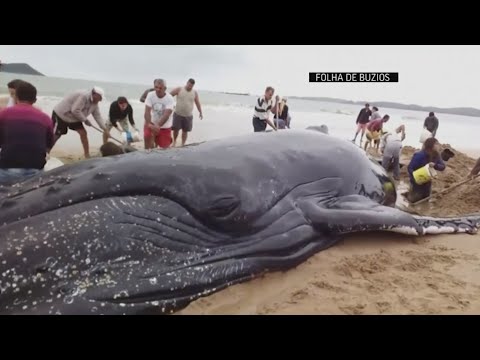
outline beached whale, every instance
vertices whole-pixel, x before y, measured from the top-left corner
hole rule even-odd
[[[396,200],[395,186],[379,164],[369,159],[362,150],[350,142],[310,130],[293,131],[260,133],[202,143],[196,146],[160,151],[142,152],[89,160],[63,166],[11,188],[0,188],[0,314],[131,314],[166,313],[181,309],[194,300],[269,271],[286,270],[300,264],[314,254],[335,244],[346,233],[375,230],[391,231],[415,235],[431,233],[475,232],[480,222],[480,215],[447,219],[412,216],[393,207]]]

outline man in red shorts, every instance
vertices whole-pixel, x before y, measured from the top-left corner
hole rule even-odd
[[[172,143],[172,133],[171,129],[172,125],[172,115],[175,103],[172,95],[166,92],[166,81],[162,79],[156,79],[154,82],[155,91],[148,94],[145,100],[145,116],[144,135],[145,149],[152,149],[157,146],[164,149],[170,147]]]

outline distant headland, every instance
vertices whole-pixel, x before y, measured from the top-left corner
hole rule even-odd
[[[408,110],[424,112],[428,114],[430,112],[477,117],[480,117],[480,109],[473,108],[467,107],[445,108],[441,108],[432,106],[423,106],[412,104],[404,104],[392,102],[382,101],[368,101],[368,103],[375,106],[379,108],[387,108]],[[307,100],[313,101],[330,102],[347,104],[358,105],[362,107],[367,101],[354,101],[335,98],[323,97],[301,97],[291,96],[290,98],[302,99]]]
[[[252,94],[246,93],[230,92],[222,92],[225,94],[234,95],[249,96]]]
[[[0,63],[0,73],[12,73],[24,75],[32,75],[43,76],[45,75],[41,73],[29,65],[25,63]]]

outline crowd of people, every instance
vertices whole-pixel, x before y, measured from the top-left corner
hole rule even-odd
[[[382,157],[381,162],[386,171],[392,171],[394,180],[400,180],[400,157],[403,147],[402,143],[406,137],[406,132],[405,125],[402,124],[393,131],[386,130],[384,126],[389,120],[390,116],[386,114],[382,117],[379,112],[378,107],[374,106],[370,110],[370,104],[367,103],[360,111],[356,120],[356,132],[352,142],[355,143],[358,136],[361,132],[360,143],[361,148],[364,134],[366,138],[363,148],[366,152],[369,146],[373,145],[375,150],[380,153]],[[422,149],[414,154],[408,165],[408,171],[410,183],[410,188],[407,197],[410,202],[414,203],[427,198],[431,196],[432,182],[435,176],[416,176],[417,173],[426,167],[430,169],[425,171],[429,174],[439,171],[445,171],[446,165],[442,158],[441,146],[436,136],[439,125],[439,121],[433,112],[430,112],[423,124],[423,133],[420,141],[422,144]],[[478,167],[472,170],[471,176],[477,175],[480,171],[480,158],[477,163]]]
[[[110,104],[107,121],[103,118],[99,105],[105,98],[105,91],[97,86],[87,90],[76,91],[66,95],[54,108],[50,117],[34,105],[37,99],[37,90],[34,85],[19,79],[10,81],[7,85],[10,97],[5,109],[0,111],[0,184],[7,184],[17,182],[36,174],[44,168],[50,152],[60,138],[71,130],[78,133],[83,147],[85,158],[90,158],[88,134],[85,126],[94,128],[103,133],[103,144],[100,151],[103,156],[117,155],[127,151],[109,141],[113,127],[120,133],[139,132],[135,123],[133,109],[126,97],[120,96]],[[199,113],[199,118],[203,119],[202,109],[198,93],[194,90],[195,80],[190,78],[183,87],[178,87],[168,92],[166,80],[162,79],[154,79],[153,88],[148,88],[139,100],[145,104],[143,133],[145,150],[157,148],[165,149],[175,146],[181,130],[181,145],[184,146],[193,127],[193,111],[195,105]],[[357,129],[353,139],[354,143],[361,132],[360,147],[367,151],[369,146],[381,154],[381,164],[388,171],[392,171],[394,180],[400,180],[400,157],[406,134],[405,126],[401,125],[393,131],[389,131],[384,127],[391,117],[387,114],[382,116],[378,108],[367,103],[360,111],[356,120]],[[422,141],[422,149],[413,155],[408,166],[410,182],[409,201],[414,202],[430,197],[433,177],[419,181],[415,173],[426,166],[434,171],[443,171],[446,167],[446,162],[442,160],[440,144],[436,137],[439,125],[439,120],[432,111],[422,124],[427,135]],[[268,124],[274,131],[290,128],[291,117],[286,98],[274,97],[275,90],[270,86],[265,89],[264,95],[256,99],[252,122],[254,132],[265,132]],[[480,173],[480,158],[470,174],[472,178]],[[93,116],[98,128],[90,123],[89,116]],[[366,139],[362,147],[364,135]]]
[[[9,99],[4,109],[0,109],[0,185],[8,185],[28,178],[43,170],[52,149],[61,137],[71,130],[79,134],[85,158],[90,158],[90,149],[88,135],[85,126],[94,128],[103,133],[103,145],[100,151],[103,156],[113,155],[127,151],[109,141],[112,137],[111,132],[114,127],[121,134],[131,133],[130,128],[138,133],[134,118],[133,109],[126,97],[121,96],[111,103],[107,120],[102,116],[99,103],[105,100],[105,91],[96,85],[91,89],[75,91],[66,95],[54,108],[50,117],[34,105],[37,99],[37,90],[32,83],[19,79],[8,82]],[[181,129],[182,147],[186,144],[187,138],[193,127],[193,108],[195,104],[199,112],[199,118],[203,118],[198,92],[194,90],[195,80],[190,78],[184,87],[178,87],[167,93],[167,82],[163,79],[154,79],[154,89],[147,90],[141,100],[145,102],[144,123],[144,141],[145,149],[153,149],[157,147],[164,149],[174,146]],[[91,115],[99,127],[94,126],[89,119]],[[127,138],[127,146],[131,141],[131,136]]]

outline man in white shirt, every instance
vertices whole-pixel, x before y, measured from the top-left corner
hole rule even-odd
[[[266,88],[264,96],[258,98],[255,105],[253,118],[252,122],[254,130],[254,132],[262,132],[266,130],[267,123],[271,127],[275,130],[277,130],[276,126],[273,123],[269,118],[270,112],[276,114],[277,110],[277,106],[280,98],[277,94],[276,98],[276,102],[274,105],[272,99],[274,92],[274,88],[270,86]]]
[[[166,81],[162,79],[156,79],[154,82],[155,91],[149,93],[145,100],[145,112],[144,117],[145,121],[144,130],[144,135],[145,149],[152,149],[157,146],[164,149],[170,147],[172,143],[172,114],[174,109],[175,103],[172,95],[166,92]]]
[[[375,106],[373,106],[372,109],[373,110],[371,115],[370,117],[370,121],[372,121],[377,120],[382,118],[382,117],[379,112],[379,109]]]

